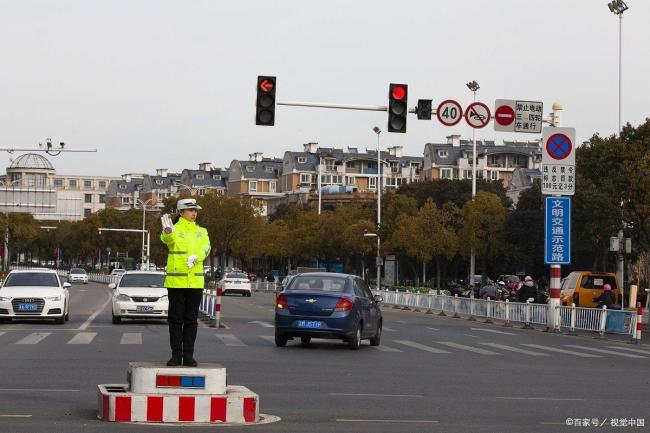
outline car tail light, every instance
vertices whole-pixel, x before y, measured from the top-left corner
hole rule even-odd
[[[335,311],[347,311],[351,310],[353,306],[353,302],[350,299],[341,297],[343,298],[340,298],[335,307]]]
[[[249,284],[250,282],[250,280],[243,280],[244,285],[245,284]]]
[[[285,296],[283,295],[278,295],[276,302],[276,308],[279,309],[283,309],[288,308],[287,300]]]

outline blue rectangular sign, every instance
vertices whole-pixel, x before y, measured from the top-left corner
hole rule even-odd
[[[549,197],[545,197],[545,264],[570,264],[571,260],[571,197],[566,197],[553,196]]]

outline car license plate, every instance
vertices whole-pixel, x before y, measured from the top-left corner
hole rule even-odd
[[[300,320],[297,322],[297,326],[301,328],[305,328],[314,329],[320,328],[323,326],[323,322],[318,321]]]
[[[18,311],[26,312],[37,311],[38,309],[38,304],[32,303],[23,303],[18,305]]]
[[[136,312],[145,313],[151,313],[153,310],[153,306],[136,306]]]

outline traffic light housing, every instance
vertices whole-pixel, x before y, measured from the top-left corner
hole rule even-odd
[[[390,83],[389,88],[388,120],[388,132],[406,133],[408,108],[407,104],[408,92],[408,85],[404,84],[400,84]]]
[[[276,104],[275,100],[276,88],[276,77],[272,76],[258,76],[257,82],[256,113],[256,125],[270,126],[274,126]]]

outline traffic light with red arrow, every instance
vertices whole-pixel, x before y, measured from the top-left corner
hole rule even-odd
[[[408,85],[404,84],[400,84],[390,83],[389,88],[388,120],[388,132],[406,133],[408,108],[407,107]]]
[[[276,102],[275,104],[276,82],[276,77],[272,76],[258,76],[257,82],[256,115],[256,125],[270,126],[274,126]]]

